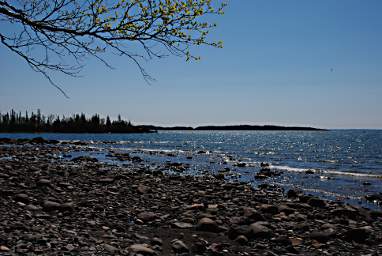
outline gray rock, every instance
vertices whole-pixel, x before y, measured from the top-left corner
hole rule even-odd
[[[129,250],[135,253],[138,253],[146,255],[154,255],[155,253],[156,252],[147,246],[149,245],[143,244],[134,244],[129,247]]]
[[[173,248],[174,252],[179,253],[184,253],[189,252],[189,248],[187,246],[183,241],[176,239],[171,242],[172,250]]]
[[[103,244],[103,248],[106,249],[104,250],[111,254],[115,254],[119,251],[118,248],[115,247],[111,245],[107,244]]]
[[[192,228],[193,226],[192,224],[183,222],[176,222],[171,225],[176,228],[185,229]]]
[[[271,230],[267,227],[257,222],[250,225],[249,226],[246,233],[248,233],[245,235],[249,238],[267,238],[271,236],[272,234]]]
[[[41,209],[39,207],[32,204],[30,204],[26,206],[26,209],[30,211],[37,211]]]
[[[316,240],[320,242],[326,242],[335,237],[336,234],[334,230],[330,228],[322,231],[313,231],[313,232],[309,234],[309,238],[312,239]]]

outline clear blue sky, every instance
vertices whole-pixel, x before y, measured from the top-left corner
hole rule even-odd
[[[90,114],[95,112],[115,117],[119,114],[139,124],[148,123],[166,125],[237,124],[241,123],[258,124],[308,125],[326,128],[382,128],[382,0],[230,0],[224,16],[218,18],[218,26],[212,37],[224,40],[224,49],[204,48],[198,51],[202,57],[202,62],[188,63],[176,57],[152,61],[144,65],[148,72],[158,80],[151,85],[146,84],[136,67],[127,59],[116,58],[111,60],[116,70],[109,70],[95,60],[90,60],[80,79],[70,78],[59,75],[54,76],[71,98],[66,100],[39,74],[35,73],[20,59],[0,45],[0,111],[7,111],[13,108],[20,111],[41,109],[43,113],[68,114],[83,112]]]

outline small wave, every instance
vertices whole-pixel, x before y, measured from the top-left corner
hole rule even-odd
[[[341,199],[360,200],[364,199],[360,196],[350,195],[346,195],[335,192],[325,190],[321,189],[314,188],[298,187],[300,189],[305,192],[316,193],[326,196]],[[294,184],[288,184],[275,182],[274,184],[280,186],[284,186],[293,187],[296,185]]]
[[[326,170],[309,169],[305,168],[297,168],[286,166],[272,166],[274,165],[270,166],[275,169],[287,171],[292,172],[304,173],[309,170],[313,170],[315,173],[324,174],[334,175],[345,176],[364,177],[365,178],[373,178],[382,179],[382,175],[365,173],[348,172],[344,171]]]
[[[183,150],[169,149],[159,149],[141,148],[126,148],[112,147],[111,150],[115,150],[132,151],[139,151],[145,153],[165,153],[163,154],[172,153],[178,153],[182,154],[188,152]]]

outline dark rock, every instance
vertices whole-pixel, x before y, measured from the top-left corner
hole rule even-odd
[[[297,198],[303,193],[299,190],[293,189],[290,189],[287,193],[287,197],[290,198]]]
[[[132,162],[138,163],[143,161],[143,159],[141,159],[141,158],[137,156],[133,156],[131,159]]]
[[[382,211],[371,211],[370,214],[371,217],[374,218],[382,218]]]
[[[327,206],[327,204],[325,200],[319,198],[313,197],[308,200],[308,204],[313,207],[324,208],[328,207]]]
[[[262,204],[264,205],[260,205],[258,209],[263,213],[273,214],[277,214],[279,211],[278,207],[274,205]]]
[[[305,173],[306,174],[313,174],[316,172],[314,170],[308,169],[310,170],[306,170]]]
[[[196,227],[197,229],[197,230],[209,232],[216,232],[216,233],[221,231],[221,230],[216,222],[209,218],[205,217],[205,218],[200,219]]]
[[[20,194],[15,195],[15,201],[24,203],[28,203],[30,200],[27,194],[20,193]]]
[[[313,232],[309,234],[309,238],[312,239],[316,240],[320,242],[326,242],[335,237],[335,231],[332,229],[326,229],[328,230],[320,231],[313,231]]]
[[[377,194],[367,195],[366,194],[365,199],[373,203],[380,204],[382,204],[382,193]]]
[[[114,178],[101,178],[97,180],[99,181],[98,182],[102,184],[112,184],[114,182]]]
[[[140,194],[144,194],[148,192],[150,189],[149,187],[142,184],[139,184],[137,190]]]
[[[78,156],[80,157],[73,158],[72,161],[75,162],[98,162],[98,159],[88,156]]]
[[[248,239],[247,237],[243,235],[240,235],[234,240],[240,244],[244,245],[248,243]]]
[[[368,226],[363,226],[365,227],[358,228],[354,228],[349,230],[344,233],[344,239],[350,241],[354,241],[359,243],[363,243],[367,241],[370,237],[372,235],[373,231],[372,227]]]
[[[246,163],[244,163],[240,162],[240,163],[235,164],[235,166],[240,167],[246,167]]]
[[[236,239],[237,237],[241,235],[245,235],[248,231],[248,226],[246,225],[232,225],[229,229],[227,233],[227,236],[232,240]]]
[[[43,179],[43,178],[39,180],[38,179],[37,185],[42,186],[49,186],[51,185],[51,181],[47,179]]]
[[[32,139],[31,138],[30,143],[41,144],[48,143],[48,141],[41,137],[37,137]]]
[[[158,215],[152,212],[143,212],[139,214],[138,215],[137,217],[144,222],[147,222],[155,220],[158,216],[156,216]]]
[[[249,238],[267,238],[271,237],[272,233],[270,229],[267,227],[259,223],[254,223],[250,225],[249,226],[247,230],[246,235]]]
[[[61,208],[61,204],[51,201],[47,200],[43,202],[43,209],[47,211],[51,211],[58,210]]]
[[[224,180],[225,178],[225,174],[223,173],[218,173],[214,175],[215,178],[219,180]]]

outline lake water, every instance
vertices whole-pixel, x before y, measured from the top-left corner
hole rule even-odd
[[[167,161],[184,163],[190,165],[185,173],[197,175],[205,172],[216,173],[228,167],[230,171],[227,176],[232,179],[250,182],[255,186],[261,183],[268,183],[279,184],[286,188],[297,187],[302,189],[309,193],[315,194],[332,199],[342,199],[355,203],[367,204],[363,198],[366,194],[373,194],[382,192],[382,130],[334,130],[330,131],[170,131],[146,134],[0,134],[0,137],[21,138],[29,138],[40,136],[49,139],[91,141],[96,150],[91,154],[101,160],[114,163],[105,156],[111,150],[125,152],[139,156],[152,165],[165,163]],[[260,169],[260,162],[269,162],[274,170],[282,171],[282,175],[265,180],[256,180],[255,175]],[[314,170],[314,174],[305,174],[308,169]],[[245,167],[237,167],[237,163],[245,163]]]

